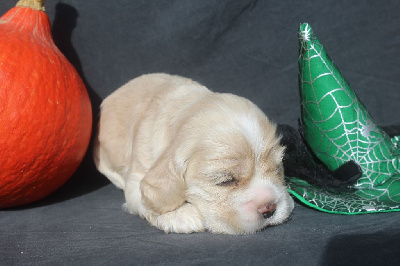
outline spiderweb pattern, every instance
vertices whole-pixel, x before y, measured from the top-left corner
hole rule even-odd
[[[323,191],[300,180],[294,178],[295,187],[289,183],[289,189],[295,196],[300,196],[310,204],[329,211],[344,213],[375,212],[400,208],[400,173],[399,160],[400,154],[399,137],[390,139],[386,133],[377,126],[368,112],[327,54],[308,24],[301,24],[299,35],[300,48],[299,67],[299,80],[303,129],[306,140],[318,158],[332,171],[351,160],[359,164],[362,170],[362,176],[355,185],[353,191]]]

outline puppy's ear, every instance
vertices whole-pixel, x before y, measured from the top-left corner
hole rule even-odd
[[[162,214],[176,209],[185,203],[185,191],[186,187],[184,177],[185,168],[184,163],[179,163],[175,157],[170,154],[165,154],[159,158],[154,166],[149,171],[142,180],[140,186],[143,204],[149,209],[157,213]]]

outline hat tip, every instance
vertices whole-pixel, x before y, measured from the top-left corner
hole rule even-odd
[[[308,23],[301,23],[299,29],[299,37],[301,41],[305,42],[310,41],[313,34],[313,31],[311,27]]]

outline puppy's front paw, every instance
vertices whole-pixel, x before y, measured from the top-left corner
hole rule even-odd
[[[167,233],[171,232],[176,233],[186,233],[201,232],[206,230],[204,226],[202,217],[199,212],[194,206],[189,203],[185,203],[185,204],[175,210],[161,215],[156,218],[154,222],[157,227]]]

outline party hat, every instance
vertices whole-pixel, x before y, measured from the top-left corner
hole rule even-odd
[[[335,213],[351,214],[400,210],[400,136],[390,138],[375,122],[337,67],[332,61],[321,44],[318,40],[309,24],[305,23],[300,25],[299,36],[299,84],[301,103],[301,121],[304,138],[313,154],[330,170],[334,171],[349,161],[353,161],[360,166],[362,174],[356,183],[344,189],[333,189],[322,188],[295,177],[288,177],[288,183],[289,191],[306,204],[320,210]]]

